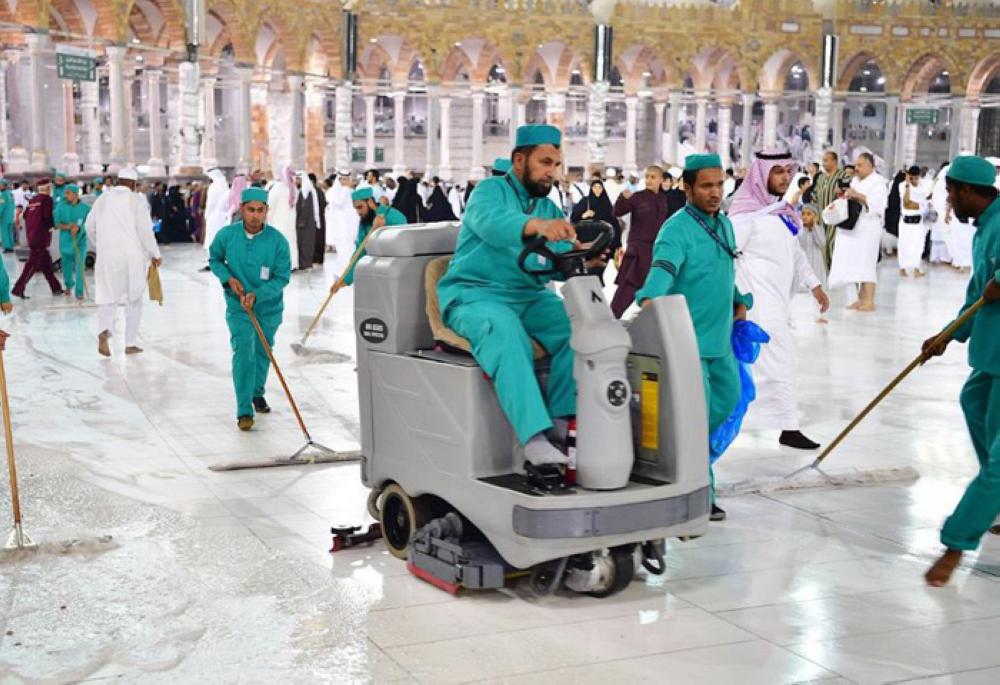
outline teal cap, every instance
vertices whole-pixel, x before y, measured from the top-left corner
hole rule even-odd
[[[507,158],[500,157],[495,159],[492,165],[492,170],[496,172],[506,174],[512,167],[512,161]]]
[[[99,185],[103,184],[104,180],[102,177],[97,177],[93,179],[93,183],[97,185]]]
[[[374,198],[373,188],[369,187],[363,187],[352,192],[351,197],[352,202],[356,202],[363,201]]]
[[[696,171],[709,168],[722,168],[722,162],[720,156],[714,153],[708,154],[696,154],[688,155],[685,159],[684,171]]]
[[[0,178],[0,185],[5,186],[9,185],[9,184],[8,180],[4,178]]]
[[[248,187],[241,192],[241,204],[256,201],[266,204],[268,203],[268,194],[266,189],[258,187]]]
[[[963,155],[955,158],[948,169],[946,177],[961,182],[979,186],[993,186],[996,178],[996,171],[992,164],[984,158],[972,155]]]
[[[549,144],[559,147],[561,144],[561,131],[554,126],[543,124],[529,124],[518,127],[516,134],[516,138],[515,147],[525,147]]]
[[[72,184],[68,184],[64,187],[66,192],[70,192],[79,193],[79,188],[77,185],[70,183]]]
[[[67,176],[65,172],[56,171],[54,175],[56,179],[61,179],[66,180]]]

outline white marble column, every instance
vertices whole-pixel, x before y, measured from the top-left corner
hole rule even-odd
[[[8,112],[7,85],[7,73],[10,62],[5,56],[0,56],[0,157],[8,161],[10,148],[9,141],[9,131],[6,113]]]
[[[842,98],[834,97],[832,105],[831,119],[832,137],[832,149],[838,154],[838,158],[842,155],[844,128],[844,110],[847,102]],[[841,166],[845,163],[842,159]]]
[[[202,127],[203,133],[202,137],[201,162],[203,169],[207,170],[217,166],[216,140],[215,123],[216,118],[215,101],[215,88],[218,79],[214,76],[205,76],[202,80]]]
[[[732,139],[732,110],[733,100],[729,97],[722,97],[718,103],[718,126],[717,130],[718,150],[724,168],[728,168],[732,166],[731,152],[730,154]]]
[[[588,117],[587,164],[590,169],[599,168],[605,166],[607,147],[606,129],[607,115],[607,100],[610,87],[608,81],[595,81],[591,83],[588,95]]]
[[[179,90],[179,118],[180,142],[177,174],[184,176],[190,175],[195,176],[202,174],[201,161],[201,134],[199,124],[200,96],[200,68],[197,62],[182,61],[178,66]]]
[[[129,62],[123,65],[123,88],[125,111],[125,154],[126,164],[134,167],[136,163],[134,149],[134,134],[136,127],[136,116],[134,110],[133,96],[134,70]]]
[[[392,94],[393,104],[394,139],[393,140],[393,165],[392,170],[393,176],[397,177],[404,174],[407,169],[404,159],[405,155],[405,105],[406,91],[400,91]]]
[[[959,153],[968,152],[966,153],[976,154],[978,144],[979,122],[981,110],[981,104],[979,100],[963,100],[961,108],[961,120],[959,138]]]
[[[662,164],[665,158],[664,135],[664,120],[667,102],[663,101],[656,101],[654,104],[654,112],[655,116],[654,127],[654,140],[655,164]]]
[[[353,94],[352,85],[349,81],[337,85],[335,92],[335,120],[336,148],[335,157],[338,170],[351,168],[351,150],[353,138],[352,106]]]
[[[480,90],[473,90],[471,95],[472,103],[472,158],[470,170],[470,178],[479,180],[484,177],[483,138],[485,93]]]
[[[44,52],[48,45],[48,35],[43,33],[29,33],[24,36],[28,47],[28,85],[30,128],[31,170],[37,172],[49,172],[50,166],[46,136],[46,124],[48,104],[45,100],[45,56]]]
[[[365,105],[366,139],[366,168],[375,168],[375,106],[376,96],[367,94],[364,98]]]
[[[623,172],[626,177],[632,175],[637,175],[638,171],[637,166],[637,152],[636,148],[637,140],[637,124],[638,106],[639,100],[637,96],[630,95],[625,98],[626,114],[625,151],[624,157]]]
[[[146,101],[148,112],[149,140],[150,157],[146,163],[148,168],[148,175],[155,177],[162,177],[167,175],[166,167],[163,155],[163,144],[161,110],[161,84],[162,72],[157,69],[145,69],[147,97]]]
[[[237,102],[238,127],[237,142],[237,156],[236,169],[237,173],[252,173],[252,118],[251,87],[253,76],[253,68],[248,66],[242,66],[235,69],[238,79]]]
[[[680,117],[682,109],[682,92],[678,90],[672,90],[669,95],[669,104],[668,117],[669,125],[667,129],[667,140],[666,149],[664,152],[664,161],[668,162],[674,165],[683,166],[684,160],[678,158],[679,137],[680,125]]]
[[[897,127],[899,119],[898,105],[899,101],[898,96],[888,96],[885,98],[886,114],[882,157],[891,168],[894,171],[898,163]]]
[[[776,95],[770,94],[763,96],[763,148],[766,150],[771,150],[776,146],[778,138],[779,112],[779,101]]]
[[[450,113],[451,97],[444,96],[439,99],[440,113],[440,134],[439,175],[442,179],[450,181],[453,177],[453,171],[450,158],[450,132],[451,124]]]
[[[916,124],[903,124],[900,145],[901,149],[900,153],[902,166],[909,166],[915,164],[919,135],[919,126]],[[845,160],[845,163],[853,163],[855,160]]]
[[[297,171],[305,168],[305,137],[304,133],[305,119],[303,96],[303,77],[299,75],[288,75],[287,80],[291,106],[290,110],[291,116],[291,129],[289,138],[290,150],[290,162],[293,168]]]
[[[437,147],[436,143],[437,137],[437,122],[436,113],[439,90],[439,86],[432,84],[427,86],[427,102],[426,109],[427,113],[426,124],[426,133],[425,164],[424,174],[426,178],[432,178],[435,174],[435,154]]]
[[[73,81],[63,80],[61,82],[63,113],[64,152],[62,162],[62,170],[69,175],[79,174],[81,170],[80,159],[76,149],[76,132]]]
[[[524,110],[520,103],[521,88],[518,86],[510,86],[508,89],[508,96],[510,100],[510,104],[511,118],[509,128],[510,146],[512,150],[516,143],[516,131],[518,127],[524,123]]]
[[[829,137],[833,102],[831,89],[827,87],[822,87],[817,90],[815,97],[815,110],[813,130],[813,161],[820,163],[824,155]]]
[[[742,109],[742,137],[740,153],[740,167],[748,169],[752,160],[753,154],[754,137],[753,126],[753,108],[756,98],[755,93],[741,93]]]
[[[702,152],[706,151],[707,129],[707,119],[708,93],[702,92],[695,93],[696,101],[695,138],[694,144],[697,151]]]
[[[127,116],[125,100],[124,69],[124,60],[127,49],[123,46],[109,46],[105,48],[108,66],[110,105],[110,124],[111,146],[108,171],[114,173],[123,167],[126,161],[126,124]]]
[[[84,139],[83,161],[84,161],[84,173],[100,173],[102,169],[101,148],[101,134],[99,112],[99,85],[97,81],[92,82],[82,81],[80,85],[81,93],[81,116]]]
[[[949,160],[960,154],[962,139],[963,112],[962,99],[956,96],[951,98],[950,105],[951,114],[949,136]],[[939,112],[939,117],[943,115],[943,112]]]

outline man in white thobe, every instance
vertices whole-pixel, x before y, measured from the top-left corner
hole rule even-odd
[[[747,428],[780,430],[779,444],[800,449],[816,449],[820,445],[801,434],[795,384],[795,339],[790,324],[792,296],[802,287],[811,291],[823,313],[829,308],[829,301],[797,238],[802,225],[794,207],[783,199],[797,165],[789,153],[758,153],[743,183],[734,195],[729,212],[740,256],[736,261],[736,280],[739,291],[754,293],[754,306],[747,316],[770,335],[770,342],[762,346],[760,356],[751,369],[758,397],[750,406],[745,422]]]
[[[946,163],[936,176],[930,197],[933,220],[931,224],[931,243],[930,260],[931,264],[946,264],[952,261],[948,245],[950,241],[950,221],[946,221],[950,210],[947,200],[947,193],[945,179],[948,166]]]
[[[338,172],[338,177],[332,186],[326,191],[327,209],[327,243],[333,247],[336,253],[335,266],[337,273],[346,266],[353,252],[359,225],[359,218],[351,200],[351,194],[353,190],[351,183],[350,170],[343,169]]]
[[[154,236],[148,204],[141,194],[134,192],[138,178],[136,169],[128,167],[118,174],[117,184],[104,192],[93,204],[86,220],[86,230],[98,256],[95,265],[95,300],[98,307],[98,352],[105,357],[110,356],[109,339],[113,336],[117,304],[124,299],[126,303],[125,328],[125,354],[134,354],[143,351],[138,345],[138,332],[149,266],[161,264],[160,252]]]
[[[877,280],[877,267],[884,224],[884,216],[888,202],[888,181],[875,171],[875,157],[869,152],[861,152],[855,161],[855,174],[851,180],[850,187],[844,194],[845,199],[857,201],[861,206],[861,213],[852,230],[837,228],[829,280],[830,289],[842,286],[857,287],[857,299],[849,305],[848,309],[867,312],[875,311],[874,297]]]
[[[275,179],[268,188],[268,213],[266,223],[277,229],[289,241],[289,249],[292,271],[296,271],[299,263],[297,229],[296,221],[297,217],[296,208],[298,191],[295,181],[295,173],[290,167],[286,166],[281,174],[277,175]]]
[[[922,268],[922,257],[926,241],[928,226],[923,219],[929,207],[929,200],[926,195],[921,182],[920,170],[919,166],[911,166],[907,171],[906,177],[899,184],[898,189],[901,213],[898,225],[898,259],[900,276],[906,277],[911,270],[915,277],[924,277],[925,273]]]
[[[604,186],[613,207],[624,188],[623,184],[619,183],[617,177],[617,172],[615,168],[610,167],[605,170],[605,174]]]
[[[207,191],[205,214],[205,227],[204,246],[207,253],[215,237],[220,230],[231,223],[231,215],[229,211],[230,189],[224,173],[221,169],[214,167],[207,172],[211,182]],[[208,271],[210,267],[206,265],[201,271]]]

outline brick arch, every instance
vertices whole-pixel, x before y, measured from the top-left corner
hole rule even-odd
[[[949,70],[949,80],[956,75],[954,64],[950,62],[939,52],[926,53],[917,58],[910,66],[902,81],[900,88],[901,98],[908,99],[916,93],[927,93],[933,78],[943,70]],[[955,90],[954,86],[956,82],[961,83],[956,79],[952,84],[952,90]]]
[[[783,93],[785,81],[791,68],[797,63],[801,63],[805,69],[808,80],[808,91],[815,91],[821,84],[821,80],[817,71],[817,66],[813,60],[805,58],[795,50],[784,48],[777,51],[766,60],[759,70],[758,81],[761,93]]]
[[[279,29],[270,21],[262,22],[257,32],[254,49],[255,61],[261,66],[268,68],[272,66],[279,53],[284,55],[284,46]],[[270,41],[262,46],[261,43],[262,35],[265,31],[271,36]],[[265,48],[262,56],[258,48]]]
[[[634,44],[625,49],[615,61],[623,78],[626,92],[634,93],[643,87],[643,72],[650,72],[650,86],[655,87],[666,86],[676,80],[673,65],[663,60],[655,50],[648,46],[640,44]]]
[[[534,77],[536,73],[540,73],[542,77],[546,90],[555,86],[555,74],[551,73],[548,66],[543,58],[537,52],[533,52],[526,64],[521,75],[521,81],[526,88],[534,86]]]
[[[749,88],[755,85],[755,80],[751,78],[748,69],[735,55],[726,48],[718,47],[709,47],[698,52],[690,61],[686,75],[690,75],[695,90],[708,92],[714,88],[729,88],[733,81],[734,76],[738,79],[738,83],[744,88]]]
[[[217,2],[207,7],[207,13],[222,24],[222,28],[215,40],[208,48],[209,53],[215,57],[219,57],[227,44],[232,44],[236,61],[246,64],[256,64],[256,39],[259,32],[259,24],[245,27],[229,2]]]
[[[590,83],[591,63],[584,54],[573,50],[571,46],[565,45],[560,57],[555,77],[555,86],[561,90],[568,88],[571,80],[573,69],[579,69],[585,83]]]
[[[885,91],[889,92],[891,87],[895,87],[894,75],[890,73],[891,61],[872,51],[865,50],[857,53],[846,62],[841,70],[841,75],[837,82],[837,90],[846,92],[849,88],[852,80],[860,71],[865,64],[870,61],[877,63],[883,75],[886,79]]]
[[[459,46],[454,46],[450,51],[442,63],[439,73],[440,80],[444,83],[450,83],[457,80],[459,74],[464,70],[471,78],[476,66],[465,51]]]
[[[87,34],[87,29],[76,3],[74,0],[51,0],[49,5],[50,13],[57,12],[68,31],[82,35]]]
[[[366,45],[358,62],[358,76],[362,83],[362,90],[369,95],[374,93],[381,70],[383,66],[388,70],[391,79],[393,66],[392,58],[383,46],[375,44]]]
[[[390,69],[391,79],[394,87],[403,87],[408,82],[409,72],[414,62],[420,60],[425,64],[425,77],[426,75],[426,60],[422,59],[420,54],[414,46],[407,41],[404,42],[397,59]]]
[[[971,72],[966,89],[966,97],[969,99],[978,99],[994,76],[1000,71],[1000,52],[996,52],[979,61],[974,67]]]

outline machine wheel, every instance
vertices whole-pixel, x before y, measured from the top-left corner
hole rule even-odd
[[[378,501],[382,494],[383,489],[373,488],[368,496],[366,504],[367,510],[370,516],[376,521],[380,521],[380,516],[378,506]]]
[[[381,525],[382,537],[390,553],[400,559],[406,559],[408,555],[407,547],[415,532],[432,519],[429,503],[425,497],[411,498],[398,484],[392,483],[383,490],[379,512],[379,521]]]
[[[624,545],[610,549],[604,557],[595,560],[595,563],[602,567],[601,574],[601,582],[598,588],[587,593],[592,596],[599,598],[607,597],[623,590],[633,579],[635,572],[634,545]]]

